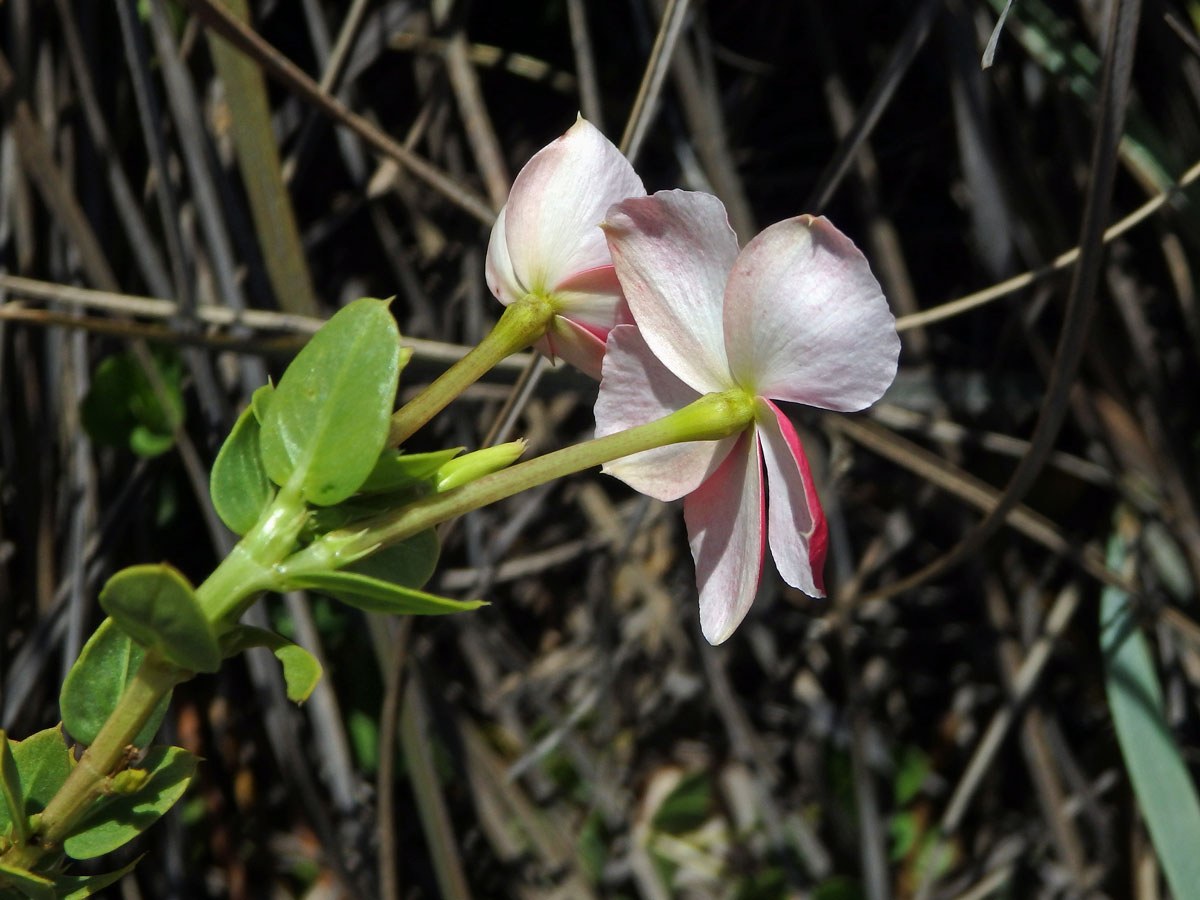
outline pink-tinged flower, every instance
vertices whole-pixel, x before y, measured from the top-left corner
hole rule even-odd
[[[531,295],[549,300],[556,314],[545,337],[534,346],[552,360],[558,356],[599,379],[605,341],[616,320],[621,291],[600,224],[611,205],[625,198],[646,196],[645,188],[625,156],[597,129],[582,117],[561,137],[537,153],[518,174],[506,203],[493,227],[486,260],[486,279],[491,290],[505,306]]]
[[[890,309],[860,250],[823,217],[801,216],[770,226],[740,251],[720,200],[707,194],[672,191],[619,203],[610,210],[604,226],[617,272],[636,325],[620,324],[610,334],[596,414],[599,437],[662,417],[709,393],[739,390],[753,400],[754,417],[744,431],[719,441],[674,444],[609,462],[604,469],[638,490],[665,501],[684,497],[685,520],[697,569],[702,633],[714,645],[727,639],[751,607],[760,580],[765,537],[783,580],[810,595],[823,596],[822,567],[827,547],[827,528],[804,451],[792,424],[773,400],[785,400],[838,411],[860,410],[880,398],[895,376],[900,343]]]

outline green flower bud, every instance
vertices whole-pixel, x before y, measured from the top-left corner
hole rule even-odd
[[[514,441],[479,450],[449,461],[437,470],[434,479],[436,492],[443,493],[505,468],[515,462],[524,452],[527,446],[524,439]]]

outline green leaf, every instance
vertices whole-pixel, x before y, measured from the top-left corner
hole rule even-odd
[[[707,772],[699,771],[684,776],[663,800],[652,819],[652,827],[657,830],[678,835],[697,829],[703,824],[711,811],[712,795],[711,780]]]
[[[385,582],[416,589],[422,588],[432,576],[437,566],[440,549],[436,531],[431,528],[399,543],[381,549],[368,556],[345,567],[343,571],[364,575]]]
[[[173,447],[175,430],[182,424],[185,409],[182,394],[182,366],[177,356],[167,351],[159,350],[151,353],[149,358],[157,376],[152,379],[137,356],[131,353],[122,353],[109,357],[100,363],[93,375],[89,390],[81,405],[81,421],[93,440],[111,445],[128,447],[140,456],[156,456]]]
[[[0,798],[3,802],[2,808],[6,811],[8,823],[12,828],[12,837],[15,842],[23,844],[29,838],[29,829],[26,817],[21,780],[12,751],[11,744],[4,731],[0,729]]]
[[[49,879],[25,870],[11,867],[0,863],[0,885],[10,886],[32,900],[54,900],[55,894],[52,883]]]
[[[182,748],[161,746],[151,748],[139,766],[151,773],[142,789],[133,794],[108,796],[97,801],[85,816],[74,833],[65,840],[63,847],[68,856],[78,860],[94,858],[114,850],[131,840],[160,818],[184,793],[196,768],[198,757]]]
[[[18,776],[25,818],[42,811],[69,776],[74,763],[60,726],[56,725],[32,735],[20,741],[7,741]],[[11,823],[8,805],[0,805],[0,834],[4,834]]]
[[[318,660],[310,652],[273,632],[252,626],[238,625],[221,637],[222,655],[227,658],[252,647],[264,647],[270,649],[282,665],[288,699],[300,704],[309,697],[322,676],[322,668]]]
[[[358,489],[365,493],[379,493],[396,491],[414,484],[435,474],[437,470],[463,451],[466,447],[457,447],[444,450],[413,454],[386,448],[380,455],[365,482]]]
[[[256,419],[260,425],[265,421],[266,413],[270,401],[274,391],[274,385],[269,383],[259,387],[253,392],[250,405]]]
[[[56,895],[60,900],[82,900],[111,885],[118,881],[132,870],[143,857],[139,856],[127,865],[116,871],[97,875],[85,876],[59,875],[54,880],[54,884]]]
[[[474,610],[486,604],[482,601],[455,601],[350,571],[335,571],[301,574],[287,577],[289,587],[317,590],[365,611],[405,615],[438,615]]]
[[[253,527],[262,512],[274,495],[274,489],[263,465],[259,445],[260,427],[252,404],[243,411],[218,453],[212,469],[210,484],[210,494],[215,508],[222,521],[236,534],[243,535]]]
[[[201,672],[216,672],[220,665],[221,657],[216,637],[195,596],[193,588],[184,576],[167,563],[129,567],[118,572],[109,579],[99,595],[100,604],[118,626],[144,647],[154,650],[168,660],[186,669]]]
[[[1132,786],[1171,891],[1175,897],[1191,897],[1200,883],[1200,804],[1193,781],[1166,718],[1161,688],[1155,670],[1149,646],[1136,622],[1130,596],[1118,588],[1106,585],[1101,594],[1101,646],[1106,663],[1105,679],[1110,711]],[[1121,573],[1131,549],[1117,533],[1110,541],[1106,560],[1110,569]]]
[[[265,472],[279,486],[296,478],[305,498],[314,505],[331,506],[354,494],[368,477],[385,445],[400,372],[412,351],[401,347],[399,331],[385,301],[363,298],[343,308],[309,341],[286,370],[267,407],[260,440]]]
[[[126,686],[132,680],[146,652],[107,617],[89,639],[65,679],[60,696],[60,711],[64,726],[76,740],[84,744],[91,744],[117,704]],[[168,692],[134,740],[135,746],[142,747],[149,743],[160,725],[171,699]]]

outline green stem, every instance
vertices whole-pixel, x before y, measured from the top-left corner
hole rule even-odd
[[[208,620],[216,625],[218,634],[237,621],[245,610],[263,591],[275,588],[278,583],[276,565],[294,549],[297,537],[309,514],[297,485],[288,484],[282,488],[251,530],[245,535],[211,574],[196,590],[196,597]]]
[[[392,416],[388,439],[389,446],[400,446],[461,393],[506,357],[529,347],[545,334],[555,315],[553,304],[544,297],[529,295],[506,307],[495,327],[480,343]]]
[[[56,850],[97,798],[107,790],[108,780],[127,762],[134,740],[161,701],[175,685],[191,678],[193,673],[173,665],[149,651],[104,725],[57,793],[41,814],[36,839],[11,849],[0,858],[7,865],[29,870],[45,853]],[[207,617],[222,631],[226,622],[232,624],[261,592],[277,584],[277,564],[295,547],[296,537],[308,514],[298,489],[291,485],[283,487],[261,518],[195,592]]]
[[[387,545],[396,543],[440,523],[545,482],[629,455],[675,443],[721,439],[742,432],[755,416],[755,400],[739,389],[703,396],[688,406],[653,422],[553,452],[483,477],[464,486],[416,502],[397,513],[360,523],[351,530],[331,532],[281,565],[282,575],[312,570],[324,571]]]
[[[137,735],[165,695],[177,684],[191,677],[191,673],[165,661],[152,652],[148,652],[108,719],[93,742],[84,753],[62,786],[42,812],[37,836],[34,841],[12,849],[0,859],[6,865],[21,869],[31,869],[45,853],[56,850],[94,801],[106,791],[108,778],[122,767]]]

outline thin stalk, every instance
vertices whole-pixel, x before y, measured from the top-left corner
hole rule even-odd
[[[386,545],[397,543],[437,524],[554,479],[639,452],[677,443],[720,439],[742,432],[755,417],[755,400],[737,389],[721,393],[707,394],[682,409],[657,420],[630,429],[553,452],[478,479],[462,487],[415,502],[401,511],[356,524],[351,530],[330,532],[280,566],[281,577],[309,571],[327,571]]]
[[[528,348],[545,334],[553,320],[555,313],[552,303],[545,298],[530,295],[507,306],[496,326],[477,346],[393,415],[388,438],[389,446],[400,446],[466,389],[508,356]]]

